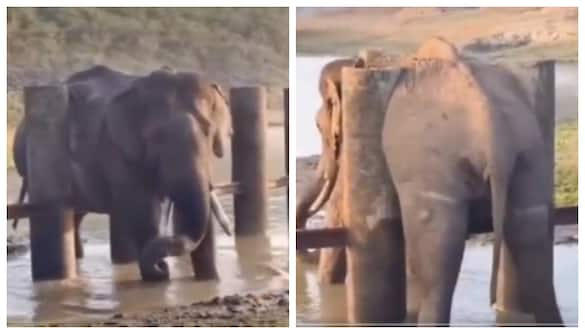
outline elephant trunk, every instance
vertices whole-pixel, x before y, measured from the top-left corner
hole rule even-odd
[[[305,194],[300,200],[297,205],[296,226],[297,229],[301,229],[305,227],[306,221],[312,216],[320,210],[330,197],[336,182],[337,174],[337,168],[333,165],[327,166],[331,168],[330,172],[322,168],[326,166],[324,162],[325,160],[322,155],[318,166],[316,179],[310,186]]]
[[[209,229],[212,207],[210,204],[211,199],[210,195],[209,184],[205,181],[187,185],[183,183],[173,190],[170,194],[170,198],[174,205],[174,236],[167,236],[155,238],[148,242],[142,251],[139,263],[141,273],[143,280],[152,281],[169,280],[169,270],[164,258],[170,256],[180,256],[188,252],[192,252],[197,248],[204,238]]]

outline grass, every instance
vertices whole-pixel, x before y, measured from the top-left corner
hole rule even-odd
[[[72,73],[100,63],[130,73],[143,74],[163,66],[169,66],[178,70],[195,70],[220,83],[225,87],[260,84],[267,87],[268,95],[267,100],[269,109],[277,109],[269,114],[270,123],[276,124],[282,120],[282,107],[282,88],[288,86],[288,8],[8,8],[7,13],[7,32],[8,81],[7,108],[8,166],[12,167],[12,139],[14,128],[23,116],[22,86],[64,79]]]
[[[29,84],[60,80],[74,72],[99,64],[103,64],[132,73],[143,74],[163,66],[169,66],[178,70],[192,70],[200,72],[225,86],[262,84],[269,87],[268,98],[269,108],[282,108],[282,88],[288,86],[288,8],[9,8],[7,14],[8,90],[17,90]],[[15,116],[9,113],[9,125]]]
[[[577,206],[578,200],[578,125],[577,121],[563,122],[557,127],[556,136],[555,161],[555,203],[557,207],[566,206]]]

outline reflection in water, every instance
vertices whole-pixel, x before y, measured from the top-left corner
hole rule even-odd
[[[272,258],[270,250],[270,240],[265,236],[261,236],[257,237],[237,237],[235,241],[236,251],[238,255],[238,265],[243,278],[248,280],[251,279],[256,279],[259,272],[258,268],[264,266],[269,266]]]
[[[283,217],[285,213],[285,190],[278,190],[272,194],[269,203],[269,219],[267,227],[267,237],[238,240],[237,248],[233,237],[226,236],[220,229],[216,229],[216,255],[220,281],[195,282],[189,256],[167,259],[171,272],[171,282],[145,283],[141,281],[137,265],[112,265],[110,260],[106,217],[100,216],[89,216],[84,223],[83,236],[89,241],[85,244],[86,256],[78,262],[78,277],[70,280],[32,283],[30,268],[30,253],[9,258],[7,271],[8,321],[13,324],[33,322],[63,321],[76,322],[80,320],[102,319],[116,313],[166,306],[180,305],[209,299],[215,296],[236,293],[256,292],[271,288],[288,288],[288,277],[267,268],[274,267],[284,271],[288,271],[288,245],[287,220]],[[232,217],[231,197],[227,196],[220,199],[228,215]]]
[[[452,324],[479,324],[492,325],[495,321],[495,315],[489,305],[489,293],[492,247],[471,245],[466,248],[461,271],[455,292],[452,310]],[[342,323],[346,321],[345,312],[345,289],[343,284],[331,286],[320,286],[317,281],[316,265],[306,265],[297,260],[297,322],[301,324],[312,323]],[[555,249],[555,285],[559,307],[565,324],[576,324],[578,319],[578,295],[577,290],[578,276],[577,245],[557,245]]]

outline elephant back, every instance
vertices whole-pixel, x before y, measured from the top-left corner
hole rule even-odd
[[[94,160],[97,153],[96,148],[101,137],[101,132],[104,122],[104,114],[110,101],[117,95],[125,91],[136,77],[101,66],[97,66],[88,70],[76,73],[66,81],[69,93],[68,132],[68,148],[74,161],[85,164]]]

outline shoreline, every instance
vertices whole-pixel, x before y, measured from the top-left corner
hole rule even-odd
[[[91,320],[75,319],[64,321],[38,322],[33,323],[34,326],[62,326],[66,327],[83,326],[261,326],[284,327],[288,326],[289,310],[289,294],[288,290],[271,291],[259,293],[236,294],[213,298],[209,300],[185,305],[163,307],[126,313],[122,312],[111,315],[108,319]],[[15,322],[8,322],[8,325],[29,325],[23,323]]]

